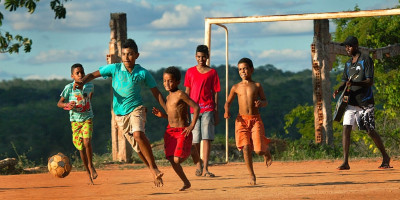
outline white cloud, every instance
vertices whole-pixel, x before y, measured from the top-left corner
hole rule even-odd
[[[173,11],[166,11],[162,16],[160,19],[157,19],[152,22],[151,21],[151,26],[156,28],[163,29],[181,28],[186,26],[189,25],[190,20],[199,16],[203,16],[201,15],[202,10],[200,6],[190,7],[180,4],[176,6],[175,7]]]
[[[31,61],[32,64],[40,64],[47,63],[45,64],[56,63],[60,63],[65,62],[69,63],[82,62],[90,62],[105,61],[105,54],[101,53],[106,51],[100,49],[97,51],[90,51],[86,49],[80,50],[68,50],[52,49],[47,51],[43,51],[39,53],[35,56],[33,58]]]

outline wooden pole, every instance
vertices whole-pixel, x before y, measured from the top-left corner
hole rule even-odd
[[[325,19],[320,20],[314,20],[314,35],[312,47],[312,64],[313,94],[314,110],[315,132],[315,139],[316,143],[324,143],[332,145],[333,143],[333,135],[331,107],[331,85],[329,77],[332,67],[333,61],[330,56],[329,46],[331,37],[329,31],[329,20]]]
[[[111,13],[110,18],[110,28],[111,30],[109,46],[109,53],[107,56],[107,63],[109,64],[114,63],[121,62],[122,48],[122,42],[126,40],[127,38],[126,13]],[[121,130],[119,130],[117,125],[115,121],[115,115],[113,111],[112,104],[112,98],[111,101],[111,127],[112,149],[112,155],[113,161],[132,162],[132,150],[131,146],[125,137]],[[111,93],[113,92],[111,87]]]

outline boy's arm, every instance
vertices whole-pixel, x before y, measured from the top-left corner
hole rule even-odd
[[[150,89],[154,97],[159,103],[166,113],[167,111],[165,101],[161,93],[158,89],[159,88],[155,87]]]
[[[63,102],[65,101],[65,98],[64,97],[60,97],[59,101],[58,101],[57,105],[59,108],[63,108],[67,106],[68,103]]]
[[[73,101],[68,103],[63,102],[65,101],[65,98],[64,97],[60,97],[60,98],[57,104],[58,107],[61,108],[68,110],[70,110],[74,108],[76,103],[76,102]]]
[[[260,99],[255,100],[254,105],[257,108],[264,107],[268,105],[267,98],[265,97],[264,90],[261,85],[262,84],[259,84],[258,91],[258,95]]]
[[[260,99],[255,101],[255,107],[263,107],[267,106],[268,102],[267,102],[265,94],[261,85],[261,83],[258,88],[258,92],[259,96]]]
[[[195,124],[196,123],[199,116],[200,109],[199,105],[192,100],[186,93],[182,93],[181,95],[181,99],[187,104],[194,109],[193,118],[189,126],[185,128],[182,134],[185,134],[185,138],[194,128]]]
[[[224,106],[225,111],[224,116],[224,118],[230,118],[230,114],[229,109],[232,102],[236,95],[236,85],[234,85],[231,89],[230,93],[229,94],[226,102]]]
[[[96,71],[88,74],[84,77],[83,77],[81,82],[75,82],[73,88],[74,89],[79,88],[77,89],[83,88],[84,85],[89,82],[96,78],[100,77],[101,75],[99,71],[99,70]]]
[[[215,110],[214,114],[215,124],[216,126],[219,122],[218,107],[218,92],[215,92],[214,95],[215,106],[214,110]]]

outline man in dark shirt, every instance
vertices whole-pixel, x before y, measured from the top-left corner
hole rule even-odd
[[[344,163],[337,168],[339,170],[349,170],[350,168],[348,161],[350,141],[350,134],[356,121],[360,130],[366,130],[368,134],[373,140],[375,144],[382,154],[383,159],[382,164],[378,167],[382,169],[391,168],[390,164],[390,158],[386,152],[382,140],[375,130],[374,107],[374,100],[372,88],[374,72],[374,67],[372,59],[366,54],[361,53],[358,48],[358,40],[355,36],[350,36],[340,45],[345,46],[347,54],[351,57],[345,64],[342,80],[343,84],[333,94],[334,99],[338,93],[344,89],[346,85],[350,88],[348,105],[344,114],[343,121],[343,136],[342,140],[344,159]],[[352,76],[351,80],[348,79]]]

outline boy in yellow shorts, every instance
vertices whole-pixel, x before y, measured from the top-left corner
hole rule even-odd
[[[74,146],[78,149],[85,168],[89,176],[90,183],[88,184],[93,185],[93,180],[97,178],[97,173],[92,162],[93,153],[92,152],[91,140],[93,129],[93,122],[92,124],[93,113],[90,101],[92,97],[94,87],[92,83],[88,83],[84,85],[82,89],[73,89],[74,82],[80,82],[85,75],[85,73],[82,65],[78,63],[71,66],[71,78],[75,81],[66,85],[60,96],[61,96],[57,104],[57,106],[65,110],[69,110],[71,124],[72,130],[72,137]]]
[[[254,71],[253,62],[248,58],[242,58],[238,63],[238,68],[239,74],[242,79],[242,81],[234,85],[231,90],[224,107],[225,109],[224,118],[230,118],[229,108],[236,95],[238,96],[239,112],[235,122],[235,135],[236,145],[239,150],[243,150],[244,160],[250,175],[249,184],[254,186],[256,183],[256,177],[253,170],[252,151],[259,155],[264,155],[264,161],[267,167],[271,165],[272,161],[270,151],[269,153],[268,145],[270,141],[265,135],[264,126],[259,113],[259,108],[267,106],[267,101],[261,84],[252,80],[251,76]]]

